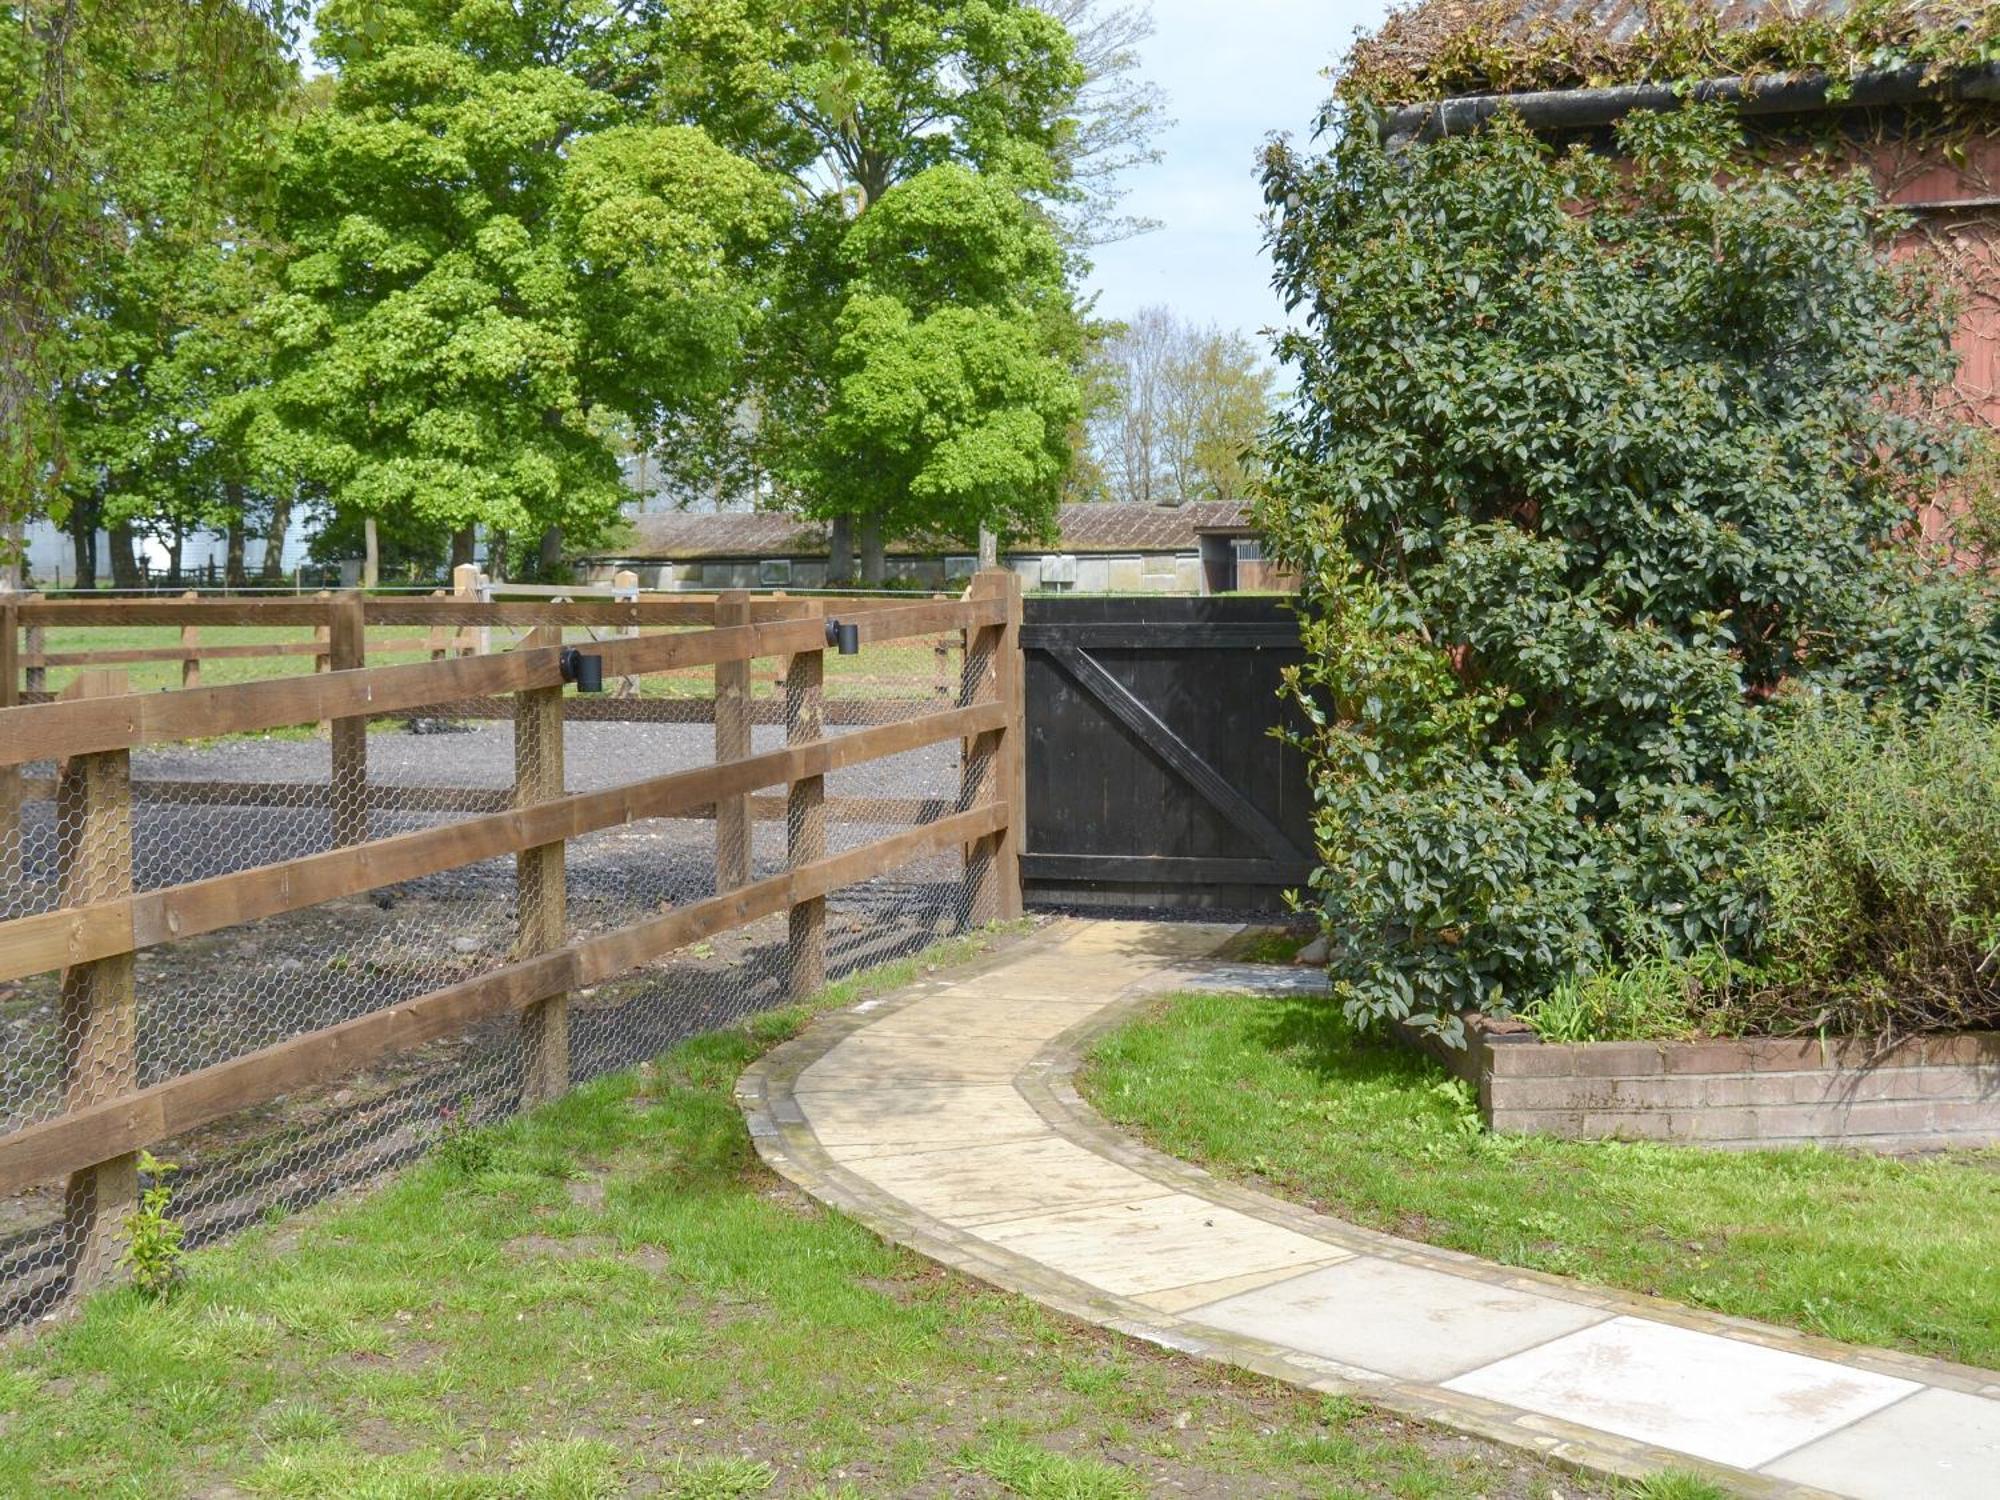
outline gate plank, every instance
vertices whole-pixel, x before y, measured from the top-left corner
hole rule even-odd
[[[1180,776],[1234,827],[1250,835],[1269,858],[1292,868],[1311,859],[1258,808],[1232,786],[1188,744],[1087,652],[1075,646],[1059,645],[1041,648],[1077,685],[1134,733],[1144,748]]]

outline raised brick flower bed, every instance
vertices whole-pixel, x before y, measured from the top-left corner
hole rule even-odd
[[[1813,1143],[1887,1152],[2000,1145],[2000,1032],[1912,1038],[1885,1050],[1869,1042],[1759,1039],[1686,1042],[1545,1043],[1518,1022],[1469,1021],[1464,1051],[1420,1042],[1453,1072],[1477,1085],[1480,1111],[1490,1129],[1503,1133],[1539,1133],[1567,1138],[1669,1141],[1740,1149]]]

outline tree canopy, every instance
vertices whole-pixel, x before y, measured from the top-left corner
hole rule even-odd
[[[0,41],[0,406],[0,490],[9,526],[45,505],[61,506],[68,423],[52,394],[105,355],[92,330],[108,326],[86,299],[132,301],[132,245],[144,240],[151,255],[162,235],[193,232],[246,192],[245,172],[276,131],[276,107],[291,85],[293,69],[285,54],[304,7],[289,0],[244,0],[192,6],[158,0],[25,0],[11,7]]]
[[[645,432],[675,407],[724,397],[757,307],[751,264],[782,226],[787,207],[779,180],[690,125],[646,123],[569,68],[540,61],[564,41],[554,24],[538,39],[474,0],[407,5],[358,41],[337,30],[329,42],[343,68],[331,102],[293,130],[279,164],[281,218],[297,250],[266,316],[279,352],[276,378],[253,436],[267,464],[321,488],[336,508],[524,536],[553,526],[588,537],[613,517],[624,495],[604,424],[623,418]]]

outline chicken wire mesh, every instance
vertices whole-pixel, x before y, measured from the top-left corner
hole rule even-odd
[[[0,985],[0,1137],[93,1103],[393,1006],[498,968],[516,957],[522,915],[512,854],[180,940],[74,971],[38,974]],[[18,822],[0,830],[0,920],[225,875],[354,843],[439,828],[513,806],[518,745],[511,698],[445,705],[373,722],[362,766],[340,765],[324,727],[132,751],[127,801],[80,778],[109,773],[100,758],[21,767]],[[500,1120],[522,1108],[529,1060],[520,1019],[510,1013],[212,1123],[153,1149],[178,1166],[172,1210],[191,1248],[366,1182],[420,1155],[452,1125]],[[786,1000],[800,937],[782,910],[575,993],[568,1001],[571,1082],[638,1064],[678,1041]],[[822,732],[829,737],[957,706],[991,665],[950,634],[869,645],[855,658],[827,653],[818,694],[786,658],[749,663],[749,754]],[[953,815],[965,805],[964,747],[950,739],[829,773],[818,820],[781,783],[748,796],[748,880],[778,875],[793,857],[839,854]],[[563,698],[562,789],[585,793],[714,763],[713,668],[608,683],[603,698]],[[606,828],[566,842],[566,937],[580,942],[718,894],[717,823],[713,808]],[[920,950],[973,924],[965,850],[952,843],[827,897],[823,961],[828,981]],[[0,1199],[0,1328],[50,1313],[67,1298],[82,1243],[59,1182]],[[107,1023],[88,986],[120,983],[119,962],[131,965],[131,1020]],[[494,632],[491,647],[506,650],[519,634]],[[570,630],[577,643],[617,632]]]

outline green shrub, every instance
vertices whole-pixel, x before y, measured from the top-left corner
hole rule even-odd
[[[1870,708],[1852,694],[1799,694],[1784,705],[1767,759],[1771,822],[1752,852],[1751,873],[1767,904],[1760,947],[1767,980],[1746,1001],[1746,1022],[1764,1030],[1876,1034],[2000,1025],[2000,726],[1985,695],[1961,687],[1930,709],[1912,711],[1890,700]]]
[[[129,1241],[119,1260],[131,1270],[135,1285],[150,1298],[164,1299],[177,1288],[183,1276],[183,1239],[186,1227],[170,1215],[173,1193],[171,1179],[179,1170],[176,1163],[161,1161],[143,1150],[138,1161],[138,1173],[150,1180],[143,1189],[139,1207],[124,1221]]]
[[[1691,957],[1653,956],[1620,970],[1568,978],[1525,1008],[1522,1015],[1546,1041],[1555,1042],[1683,1040],[1730,1026],[1722,1001],[1730,991],[1731,961],[1717,950]]]
[[[1274,428],[1261,518],[1276,554],[1300,572],[1308,659],[1290,680],[1305,715],[1321,867],[1313,886],[1338,992],[1356,1018],[1403,1017],[1450,1032],[1457,1011],[1522,1006],[1573,977],[1713,949],[1749,953],[1761,918],[1751,850],[1761,817],[1765,700],[1804,674],[1850,681],[1936,660],[1940,689],[1992,655],[1978,599],[1943,586],[1916,594],[1906,520],[1961,461],[1961,435],[1916,415],[1950,373],[1949,318],[1918,270],[1889,256],[1894,227],[1864,177],[1743,163],[1728,113],[1692,108],[1668,116],[1632,115],[1619,128],[1622,163],[1579,150],[1557,155],[1510,117],[1481,132],[1388,151],[1368,128],[1340,128],[1318,157],[1274,145],[1264,174],[1280,283],[1301,323],[1279,341],[1297,394]],[[1953,655],[1924,649],[1937,630],[1974,645]]]

